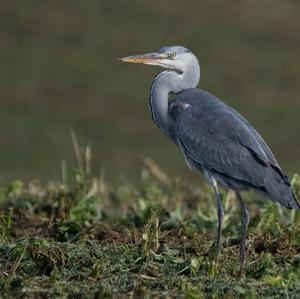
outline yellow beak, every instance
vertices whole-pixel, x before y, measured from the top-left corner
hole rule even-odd
[[[156,63],[167,57],[163,54],[159,53],[147,53],[149,54],[137,55],[125,57],[118,59],[124,62],[132,63],[136,63],[151,64]]]

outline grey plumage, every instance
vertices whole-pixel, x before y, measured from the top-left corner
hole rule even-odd
[[[181,143],[181,148],[184,148],[185,155],[192,160],[194,167],[218,178],[219,183],[236,191],[251,188],[261,191],[287,208],[299,208],[286,174],[282,171],[268,146],[254,128],[237,112],[207,92],[197,89],[187,89],[178,94],[174,101],[169,104],[169,112],[174,122],[174,126],[173,139]],[[183,102],[190,105],[187,109],[182,109]]]
[[[211,94],[196,87],[200,79],[200,66],[195,55],[186,48],[180,46],[162,47],[158,52],[127,57],[120,59],[126,62],[141,63],[160,66],[167,69],[156,76],[151,86],[149,100],[149,105],[151,116],[158,128],[180,148],[189,167],[201,171],[212,186],[215,195],[218,213],[218,224],[216,244],[218,254],[220,249],[223,214],[221,199],[217,185],[218,183],[235,191],[241,208],[242,224],[240,255],[240,262],[244,261],[245,242],[249,220],[249,214],[240,196],[240,192],[251,188],[261,192],[289,209],[300,209],[299,204],[296,199],[287,176],[280,167],[270,149],[256,130],[239,113]],[[169,93],[176,94],[175,99],[169,101]]]

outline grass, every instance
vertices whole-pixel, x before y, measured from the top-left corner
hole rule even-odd
[[[209,187],[195,188],[180,178],[169,178],[151,159],[146,159],[141,182],[138,188],[126,182],[114,189],[108,187],[103,178],[90,178],[90,148],[82,151],[74,134],[73,140],[79,168],[74,170],[74,182],[67,185],[66,174],[63,166],[63,179],[61,183],[52,183],[45,187],[36,182],[25,185],[20,181],[15,181],[0,189],[0,289],[3,298],[109,298],[113,297],[160,298],[232,298],[236,297],[251,298],[296,298],[300,291],[300,220],[299,213],[283,209],[272,202],[262,203],[250,193],[246,200],[252,216],[250,225],[245,266],[241,268],[238,261],[240,217],[233,194],[222,192],[225,210],[223,247],[219,259],[215,257],[214,241],[216,218],[213,195]],[[300,178],[294,174],[293,183],[296,193],[300,196]]]

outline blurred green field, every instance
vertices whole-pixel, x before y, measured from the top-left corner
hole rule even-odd
[[[299,112],[300,108],[299,93],[300,61],[299,15],[300,5],[298,1],[269,0],[239,1],[188,1],[146,1],[78,0],[70,2],[64,1],[5,1],[0,3],[0,65],[0,132],[1,136],[0,157],[0,178],[2,183],[17,178],[29,181],[36,178],[46,181],[60,176],[60,160],[65,159],[68,165],[73,165],[75,158],[73,154],[70,130],[74,130],[82,142],[92,144],[94,155],[94,171],[97,175],[104,167],[107,180],[116,184],[123,176],[136,182],[140,176],[140,157],[150,156],[170,174],[178,173],[199,180],[187,170],[177,149],[161,136],[148,115],[148,91],[152,78],[158,70],[143,66],[124,65],[117,61],[118,57],[155,50],[164,45],[180,44],[189,47],[199,56],[202,69],[201,88],[211,91],[245,115],[262,134],[273,150],[282,166],[289,172],[299,172],[300,166]]]

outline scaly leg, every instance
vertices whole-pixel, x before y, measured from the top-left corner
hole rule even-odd
[[[219,254],[221,246],[221,239],[222,229],[223,217],[224,213],[223,209],[220,195],[218,191],[216,179],[212,178],[212,185],[215,196],[216,203],[217,207],[218,222],[217,233],[216,244],[217,252],[217,256],[219,256]]]
[[[245,249],[245,245],[248,227],[250,216],[248,211],[242,199],[240,194],[237,192],[236,191],[236,195],[239,201],[241,210],[242,224],[241,236],[240,247],[240,263],[243,264],[244,260]]]

